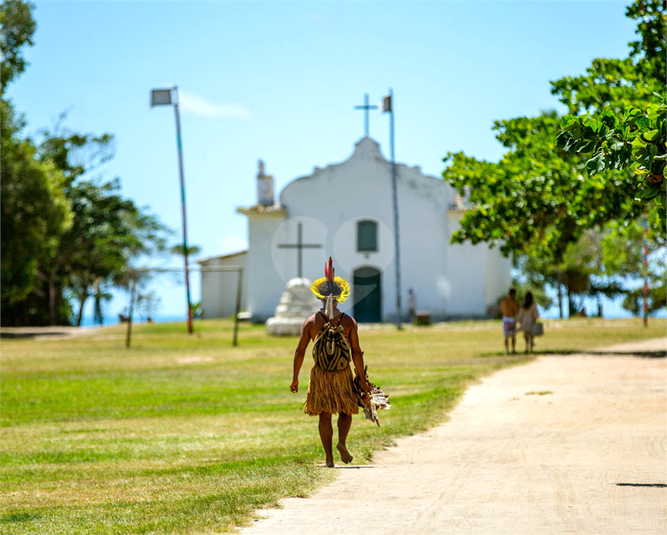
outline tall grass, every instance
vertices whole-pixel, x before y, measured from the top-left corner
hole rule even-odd
[[[269,338],[261,326],[242,325],[239,347],[231,347],[231,321],[203,321],[196,324],[197,335],[188,337],[182,324],[137,325],[130,350],[125,350],[122,325],[74,338],[54,340],[2,339],[2,449],[1,458],[2,504],[0,532],[15,534],[197,533],[228,530],[247,521],[255,509],[274,504],[283,496],[304,496],[334,476],[335,471],[317,468],[323,457],[315,420],[299,412],[304,399],[310,362],[302,370],[299,394],[289,393],[295,338]],[[371,378],[391,396],[392,410],[381,413],[381,429],[357,416],[347,443],[357,462],[368,462],[374,451],[391,444],[394,438],[417,432],[442,421],[471,381],[502,367],[525,362],[524,354],[504,357],[499,322],[463,322],[397,331],[391,326],[361,329],[360,336]],[[540,339],[538,349],[550,352],[581,350],[665,335],[666,320],[653,320],[648,330],[637,320],[579,320],[546,322],[546,336]]]

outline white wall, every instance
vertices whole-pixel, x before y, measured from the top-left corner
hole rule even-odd
[[[286,281],[282,280],[273,260],[271,247],[274,236],[284,219],[284,214],[278,212],[265,214],[249,214],[248,239],[249,246],[248,259],[248,279],[247,310],[252,316],[252,321],[264,321],[272,316],[285,288]]]
[[[486,299],[487,307],[492,307],[497,308],[499,298],[507,295],[512,283],[511,277],[512,257],[503,257],[499,249],[499,245],[494,248],[488,250],[487,257],[487,268],[486,272],[487,290]]]
[[[201,303],[203,318],[229,317],[235,313],[238,283],[238,272],[231,272],[201,271]],[[241,310],[246,310],[247,282],[247,252],[234,254],[208,259],[199,262],[202,267],[243,267],[243,285],[241,305]]]

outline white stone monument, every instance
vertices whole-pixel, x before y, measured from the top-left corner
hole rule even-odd
[[[274,316],[268,319],[266,323],[268,333],[275,336],[300,336],[304,321],[311,315],[315,313],[322,307],[321,303],[313,294],[310,289],[312,283],[308,279],[302,278],[293,278],[287,283],[286,288],[275,311]]]

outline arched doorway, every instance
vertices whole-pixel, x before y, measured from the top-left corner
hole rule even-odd
[[[375,268],[367,267],[363,267],[354,271],[353,276],[353,287],[352,289],[354,302],[353,309],[353,314],[356,321],[361,323],[382,322],[382,302],[381,279],[381,272]]]

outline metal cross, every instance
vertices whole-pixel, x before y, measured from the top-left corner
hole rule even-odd
[[[377,105],[369,106],[369,95],[365,93],[365,104],[362,106],[355,106],[355,109],[360,110],[360,109],[364,110],[365,114],[365,137],[369,136],[369,110],[373,109],[377,109]]]
[[[304,244],[302,238],[302,223],[298,221],[297,226],[297,244],[278,244],[279,248],[297,248],[297,264],[298,262],[297,271],[297,276],[302,279],[302,264],[303,260],[302,255],[304,248],[320,248],[323,246],[319,244]]]

